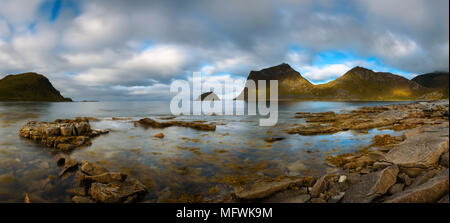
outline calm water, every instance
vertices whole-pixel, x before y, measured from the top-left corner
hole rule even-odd
[[[170,116],[169,102],[117,102],[54,103],[0,102],[0,202],[23,202],[25,191],[29,194],[32,200],[46,202],[70,202],[71,196],[65,191],[73,186],[72,179],[61,179],[56,176],[60,170],[55,163],[54,156],[45,148],[29,140],[21,139],[17,134],[21,127],[29,120],[52,121],[58,118],[71,118],[83,116],[100,118],[100,122],[91,122],[92,128],[111,129],[110,133],[93,140],[92,146],[78,149],[71,154],[72,158],[97,162],[114,171],[121,171],[136,177],[151,189],[145,200],[153,201],[164,191],[170,190],[176,197],[186,194],[201,194],[205,199],[218,200],[232,190],[230,184],[257,179],[265,176],[274,177],[281,175],[317,175],[326,172],[328,167],[322,163],[325,156],[354,151],[370,144],[370,139],[376,134],[401,134],[385,130],[372,130],[367,134],[349,131],[329,135],[311,136],[289,135],[282,132],[293,124],[302,122],[302,120],[293,118],[296,112],[317,112],[350,110],[363,106],[399,103],[400,102],[279,102],[279,123],[273,127],[258,127],[259,116],[179,116],[174,120],[201,120],[221,123],[214,132],[199,131],[186,128],[174,127],[158,129],[135,127],[131,121],[146,117],[157,119]],[[285,140],[273,143],[266,143],[263,139],[268,136],[270,131],[272,136],[286,136]],[[156,140],[152,135],[163,132],[166,138]],[[112,117],[128,118],[128,120],[113,121]]]

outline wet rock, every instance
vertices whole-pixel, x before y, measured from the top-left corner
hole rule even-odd
[[[432,178],[426,182],[418,186],[409,188],[405,190],[386,199],[385,203],[423,203],[436,202],[449,191],[449,169],[443,169]]]
[[[63,169],[60,171],[59,176],[63,176],[65,173],[73,171],[77,169],[78,169],[79,162],[70,158],[71,157],[67,157],[65,160],[65,163]]]
[[[106,184],[110,183],[121,182],[125,181],[127,177],[127,175],[119,172],[108,172],[98,175],[91,176],[83,175],[80,180],[82,185],[88,185],[95,182],[100,183]]]
[[[154,137],[159,138],[164,138],[164,134],[162,133],[157,133],[159,134],[155,134]]]
[[[398,167],[394,165],[377,172],[373,172],[362,176],[359,182],[351,186],[346,192],[342,200],[343,203],[368,203],[377,197],[382,195],[386,193],[391,186],[395,184],[397,179],[397,175],[399,171]]]
[[[129,197],[140,196],[146,193],[147,191],[146,187],[141,183],[134,179],[128,178],[124,182],[118,183],[110,183],[106,184],[98,183],[92,183],[89,190],[89,193],[93,199],[99,202],[106,203],[119,203],[129,201]],[[134,197],[132,201],[136,200]]]
[[[384,162],[378,162],[378,161],[373,164],[373,169],[378,170],[383,169],[387,167],[392,165],[392,163]]]
[[[90,139],[98,135],[98,133],[91,129],[89,122],[87,118],[77,118],[73,120],[68,119],[64,120],[58,119],[53,122],[43,122],[31,121],[24,125],[19,132],[19,136],[36,141],[48,147],[55,148],[64,152],[69,152],[78,147],[91,144]]]
[[[80,196],[87,196],[87,192],[85,187],[78,187],[76,188],[72,188],[67,190],[67,192],[73,195]]]
[[[296,179],[284,178],[279,181],[258,181],[252,184],[247,185],[243,186],[237,186],[233,189],[237,198],[247,200],[264,198],[269,196],[275,193],[286,189],[292,185],[297,185],[301,186],[303,179]]]
[[[388,194],[394,195],[392,194],[396,194],[402,191],[403,191],[403,190],[405,186],[405,185],[401,183],[398,183],[394,184],[390,189],[389,187]]]
[[[61,166],[65,164],[65,162],[66,156],[62,154],[57,154],[55,157],[56,162],[58,166]]]
[[[160,128],[164,128],[172,126],[185,127],[194,129],[198,130],[209,131],[215,131],[216,127],[215,125],[202,123],[193,121],[194,122],[179,121],[175,121],[159,122],[152,119],[146,118],[145,118],[135,122],[135,125],[140,125],[146,127]]]
[[[91,198],[87,196],[77,196],[79,195],[72,197],[72,201],[75,203],[96,203],[96,201]]]
[[[449,152],[447,152],[443,154],[440,158],[439,164],[445,167],[449,168]]]
[[[280,141],[285,139],[285,137],[267,137],[263,140],[270,143],[271,142]]]
[[[109,172],[107,169],[101,166],[91,162],[83,161],[81,165],[81,171],[87,174],[88,175],[99,175],[104,173]]]

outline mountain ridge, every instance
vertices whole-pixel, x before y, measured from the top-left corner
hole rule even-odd
[[[309,99],[320,100],[324,99],[329,100],[361,100],[365,101],[376,100],[415,100],[420,99],[427,100],[448,98],[448,94],[425,87],[413,81],[399,75],[385,72],[375,72],[369,69],[358,66],[354,67],[338,78],[332,81],[322,84],[315,85],[310,82],[286,63],[256,71],[251,71],[247,79],[248,80],[279,80],[279,91],[278,93],[279,99]],[[236,99],[239,100],[248,100],[248,90],[246,87]],[[267,96],[269,89],[267,86],[266,93]],[[291,80],[297,80],[297,84]],[[262,90],[257,87],[257,91]]]

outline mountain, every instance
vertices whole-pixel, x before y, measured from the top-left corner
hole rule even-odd
[[[260,90],[258,87],[258,80],[278,80],[279,97],[288,98],[300,96],[304,96],[311,95],[314,85],[309,82],[309,81],[302,77],[300,73],[294,70],[290,65],[285,63],[258,71],[251,71],[247,79],[247,80],[252,80],[256,83],[256,88]],[[247,99],[248,91],[245,87],[244,91],[235,99],[242,100]],[[270,85],[268,81],[266,84],[267,89],[269,89]],[[269,90],[266,91],[269,92]]]
[[[220,101],[220,98],[213,92],[207,92],[202,94],[195,100],[200,101]]]
[[[443,95],[443,98],[449,98],[449,72],[432,72],[434,73],[430,73],[419,75],[411,80],[425,87],[430,88],[440,89]]]
[[[304,78],[296,71],[286,64],[280,65],[258,71],[251,71],[247,80],[279,80],[279,99],[303,99],[326,100],[362,100],[366,101],[373,100],[402,100],[425,99],[437,99],[442,97],[442,94],[433,89],[427,88],[420,85],[415,82],[398,75],[382,72],[377,72],[358,66],[353,68],[337,79],[325,84],[314,85]],[[245,88],[236,99],[241,100],[245,98],[248,93]]]
[[[65,98],[61,95],[59,91],[55,89],[48,79],[44,76],[40,74],[34,73],[22,73],[24,74],[9,75],[0,80],[0,101],[41,101],[58,102],[62,102],[73,101],[69,98]]]

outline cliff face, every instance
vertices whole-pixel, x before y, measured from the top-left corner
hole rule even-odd
[[[0,101],[41,101],[58,102],[73,101],[69,98],[65,98],[61,95],[59,91],[55,89],[48,79],[44,76],[39,74],[33,73],[22,73],[24,74],[9,75],[0,80]]]
[[[442,94],[432,89],[424,87],[417,83],[401,76],[389,73],[377,72],[361,67],[356,67],[347,72],[339,78],[326,84],[314,85],[304,78],[296,71],[286,64],[282,64],[277,66],[257,71],[251,71],[247,80],[278,80],[279,99],[290,99],[345,100],[403,100],[426,99],[440,99]],[[246,89],[235,99],[242,100],[246,99],[248,93]]]

